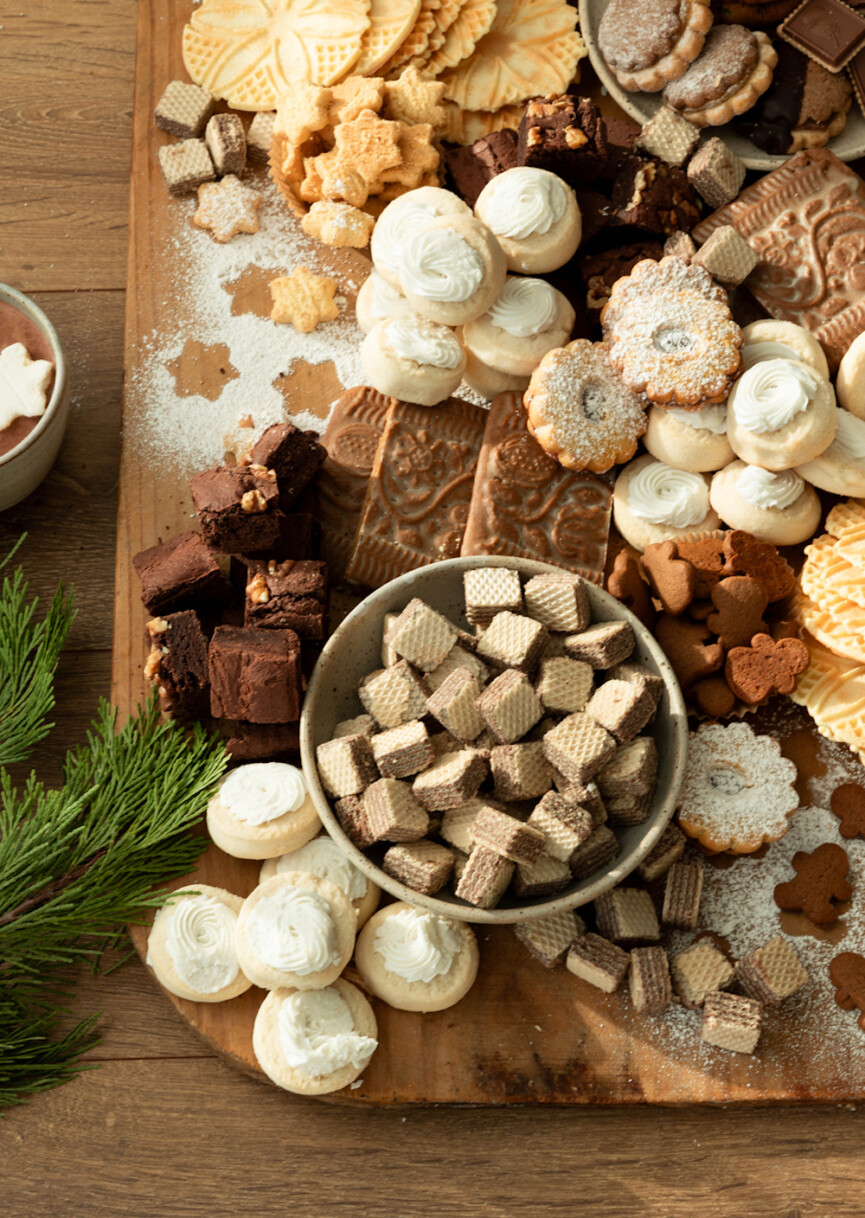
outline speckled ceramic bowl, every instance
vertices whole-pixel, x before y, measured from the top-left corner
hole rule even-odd
[[[602,589],[589,585],[593,620],[624,619],[632,626],[637,642],[634,658],[664,679],[664,688],[652,730],[659,752],[659,779],[653,812],[643,824],[616,830],[622,852],[612,865],[583,880],[577,880],[556,896],[522,900],[509,892],[497,908],[480,910],[455,897],[450,885],[432,897],[419,894],[386,874],[379,865],[385,846],[378,846],[365,853],[354,846],[342,829],[320,782],[315,759],[316,746],[331,739],[336,723],[363,712],[355,691],[361,678],[381,665],[380,653],[384,614],[402,610],[412,597],[419,597],[464,629],[473,630],[464,615],[463,572],[479,566],[494,565],[518,569],[524,578],[546,573],[560,573],[560,569],[537,561],[495,557],[449,559],[406,574],[366,597],[340,625],[325,646],[309,682],[300,725],[302,768],[323,824],[353,864],[394,897],[446,916],[478,923],[513,923],[577,907],[604,893],[628,875],[652,849],[672,816],[684,771],[688,730],[684,700],[671,666],[649,631],[622,605]]]

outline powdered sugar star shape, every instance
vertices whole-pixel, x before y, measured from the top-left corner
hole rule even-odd
[[[54,365],[49,360],[32,360],[25,346],[20,343],[14,343],[0,351],[0,429],[7,428],[17,417],[36,417],[43,414],[46,406],[48,385]]]
[[[229,174],[216,183],[204,183],[198,189],[199,206],[193,217],[193,222],[197,227],[209,230],[216,241],[223,243],[230,241],[238,233],[256,233],[259,227],[257,213],[262,201],[262,194],[245,185],[233,174]]]

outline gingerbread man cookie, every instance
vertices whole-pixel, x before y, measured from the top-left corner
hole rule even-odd
[[[653,591],[661,602],[664,612],[677,617],[684,612],[695,597],[696,575],[692,565],[678,556],[676,543],[671,541],[648,545],[643,555],[643,566],[650,580]]]
[[[608,591],[624,604],[649,629],[653,629],[657,616],[648,585],[644,577],[638,551],[626,546],[616,556],[613,567],[607,582]]]
[[[743,530],[732,530],[723,537],[724,575],[750,575],[761,583],[766,590],[770,604],[783,599],[792,593],[796,585],[795,573],[773,544],[761,541]]]
[[[797,874],[795,879],[776,885],[773,898],[780,909],[787,912],[801,912],[817,925],[827,925],[837,920],[839,912],[835,902],[847,902],[853,894],[853,886],[847,879],[849,860],[845,850],[835,843],[824,843],[811,852],[798,851],[793,857],[792,865]]]
[[[715,611],[706,618],[709,629],[718,636],[720,644],[726,649],[747,645],[754,636],[766,632],[767,628],[763,615],[768,603],[768,597],[761,583],[749,576],[731,576],[720,581],[712,591],[711,596]]]
[[[846,839],[861,837],[865,840],[865,790],[856,783],[847,783],[836,788],[831,797],[830,809],[840,821],[839,832]]]
[[[753,636],[750,646],[733,647],[728,654],[724,674],[732,691],[748,705],[760,705],[774,693],[789,694],[795,689],[797,676],[808,668],[810,659],[807,647],[800,639],[786,638],[776,642],[770,635],[761,633]]]
[[[829,966],[829,977],[836,989],[835,1000],[842,1009],[847,1011],[857,1009],[861,1012],[858,1025],[865,1031],[865,957],[856,952],[842,952],[833,958]]]
[[[665,615],[659,619],[656,629],[656,637],[672,666],[683,688],[687,688],[696,681],[717,671],[723,666],[724,652],[720,644],[713,640],[708,628],[703,623],[693,622]]]

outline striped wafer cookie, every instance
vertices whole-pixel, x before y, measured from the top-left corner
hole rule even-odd
[[[865,503],[852,499],[835,505],[828,514],[825,524],[826,531],[836,537],[841,537],[843,533],[854,528],[865,528]]]
[[[853,565],[841,552],[842,542],[827,534],[818,538],[805,549],[807,557],[801,573],[800,582],[804,593],[818,604],[822,603],[822,598],[827,592],[844,600],[848,600],[865,609],[865,570]],[[865,562],[865,538],[863,538],[862,558]]]
[[[793,611],[797,620],[815,639],[829,649],[857,663],[865,664],[865,610],[838,595],[824,585],[820,588],[820,600],[816,601],[801,592],[796,598]]]

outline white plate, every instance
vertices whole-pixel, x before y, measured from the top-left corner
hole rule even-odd
[[[661,93],[632,93],[623,89],[608,66],[597,44],[597,33],[600,22],[609,0],[579,0],[580,32],[586,44],[591,62],[602,83],[614,99],[634,120],[642,125],[651,118],[661,104]],[[786,160],[788,156],[768,154],[757,147],[752,141],[726,125],[718,128],[706,128],[707,132],[720,135],[726,143],[750,169],[769,170],[776,168]],[[850,161],[865,156],[865,120],[854,96],[844,131],[829,143],[828,147],[843,161]]]

